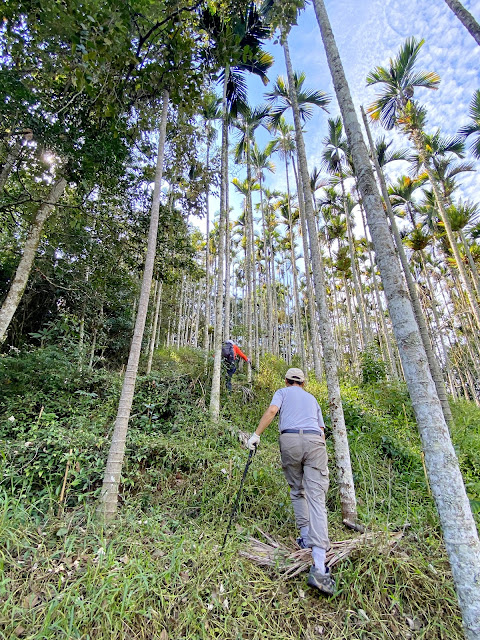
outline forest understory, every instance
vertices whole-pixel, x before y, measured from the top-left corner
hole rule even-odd
[[[264,541],[262,532],[295,551],[296,528],[279,458],[276,428],[268,430],[246,477],[237,519],[221,557],[220,550],[233,502],[248,455],[237,433],[253,431],[274,390],[282,385],[283,361],[266,356],[252,386],[238,373],[231,396],[222,395],[222,416],[216,424],[208,417],[206,392],[209,376],[202,351],[191,349],[157,351],[152,373],[139,379],[128,439],[118,518],[111,524],[103,524],[95,511],[122,378],[107,369],[80,373],[66,355],[53,346],[1,358],[0,386],[7,391],[0,404],[0,423],[2,447],[0,633],[2,638],[60,638],[261,639],[462,638],[461,620],[435,509],[425,478],[418,433],[405,386],[399,383],[342,384],[342,392],[360,516],[368,531],[378,532],[378,540],[334,566],[337,588],[334,598],[325,599],[307,587],[304,573],[287,580],[279,568],[263,568],[239,554],[250,546],[249,535]],[[478,515],[480,479],[480,410],[471,402],[460,400],[451,405],[456,420],[451,433],[473,506]],[[360,536],[343,526],[335,481],[331,437],[326,424],[332,482],[327,501],[331,542]],[[326,386],[311,380],[308,389],[317,396],[326,414]],[[385,537],[393,531],[404,531],[400,541],[385,552]],[[31,370],[35,370],[37,386],[31,386]]]

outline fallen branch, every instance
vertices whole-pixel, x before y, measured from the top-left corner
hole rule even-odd
[[[261,566],[266,566],[274,568],[287,578],[292,578],[300,573],[308,571],[312,563],[311,549],[298,549],[293,551],[288,547],[277,542],[260,530],[258,531],[267,539],[268,543],[263,542],[253,537],[249,537],[249,546],[240,552],[241,555]],[[341,541],[333,542],[326,556],[327,560],[326,565],[330,568],[346,558],[366,547],[375,547],[379,553],[385,553],[395,546],[403,536],[403,531],[387,534],[376,532],[367,532],[356,538]]]

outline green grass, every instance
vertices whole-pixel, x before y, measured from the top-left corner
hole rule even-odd
[[[220,550],[234,498],[248,456],[235,435],[238,429],[251,432],[281,381],[283,365],[271,358],[264,363],[251,389],[241,374],[235,377],[233,396],[223,398],[223,416],[216,426],[209,422],[203,354],[187,351],[158,353],[154,375],[139,381],[129,437],[118,519],[103,527],[95,517],[95,504],[118,394],[118,381],[107,372],[82,377],[82,391],[71,403],[71,383],[65,384],[63,374],[43,383],[42,399],[48,419],[39,419],[34,390],[22,401],[21,389],[28,381],[26,361],[21,377],[18,363],[10,363],[4,373],[17,387],[3,401],[0,424],[4,465],[0,510],[0,638],[134,639],[147,638],[166,640],[247,639],[347,640],[400,638],[455,639],[463,638],[458,608],[433,502],[428,492],[420,454],[420,444],[404,387],[346,387],[342,389],[361,519],[380,534],[408,525],[399,546],[387,553],[371,546],[336,567],[337,593],[330,601],[307,589],[304,574],[286,581],[273,569],[263,569],[238,554],[252,534],[259,537],[258,528],[291,547],[296,533],[287,488],[280,467],[275,425],[267,431],[248,474],[237,519],[221,558]],[[456,424],[452,434],[466,480],[473,484],[479,481],[475,452],[479,450],[480,410],[466,402],[453,405]],[[340,540],[357,535],[346,531],[341,522],[330,437],[328,443],[332,481],[328,501],[331,540]],[[58,513],[58,495],[69,458],[65,508]],[[326,411],[326,388],[313,381],[310,386]],[[55,393],[49,405],[46,398],[54,386]],[[25,479],[27,464],[35,470]],[[14,425],[7,420],[10,415],[18,416]],[[41,453],[42,467],[34,466]]]

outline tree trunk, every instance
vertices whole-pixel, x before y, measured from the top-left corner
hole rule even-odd
[[[394,379],[398,379],[398,373],[396,367],[394,356],[387,325],[386,325],[383,307],[378,287],[376,275],[376,264],[372,255],[368,238],[363,206],[360,206],[362,222],[367,243],[367,247],[370,265],[371,265],[373,286],[375,298],[378,310],[378,315],[380,319],[381,330],[385,341],[388,358],[390,366],[391,375]]]
[[[148,339],[146,349],[147,360],[148,360],[148,356],[150,352],[150,347],[153,337],[153,329],[154,317],[155,315],[154,310],[156,306],[157,295],[158,285],[158,281],[154,280],[153,283],[154,284],[153,291],[153,298],[152,302],[153,304],[153,308],[150,312],[150,305],[149,303],[150,319],[150,326],[148,332]],[[147,317],[148,320],[148,314]]]
[[[472,255],[466,238],[464,234],[462,229],[459,229],[458,232],[464,248],[470,267],[472,280],[474,285],[478,300],[480,300],[480,280],[478,270]]]
[[[178,315],[177,324],[177,338],[176,342],[177,348],[180,348],[182,340],[182,335],[184,316],[183,307],[184,307],[186,284],[186,278],[187,277],[183,276],[181,281],[180,288],[180,295]]]
[[[262,234],[264,255],[265,269],[266,302],[266,343],[265,347],[267,352],[273,352],[273,327],[272,306],[273,308],[269,260],[266,229],[266,224],[263,197],[263,185],[262,172],[260,169],[259,174],[260,198],[260,206],[262,225]]]
[[[350,254],[354,293],[358,309],[358,316],[360,317],[362,345],[361,345],[363,349],[371,340],[371,334],[367,324],[367,320],[362,298],[361,283],[360,277],[357,268],[354,245],[349,212],[347,202],[344,184],[343,175],[340,173],[340,178],[344,211],[346,221],[348,245]]]
[[[327,58],[357,173],[359,185],[376,254],[390,314],[402,361],[404,372],[422,441],[428,477],[438,511],[462,613],[465,632],[469,640],[479,639],[480,634],[480,542],[455,453],[430,372],[407,290],[405,286],[367,152],[323,0],[314,0],[314,6],[326,52]]]
[[[431,306],[436,328],[435,332],[439,339],[445,364],[445,368],[448,380],[451,381],[451,376],[448,352],[444,338],[444,330],[438,313],[436,297],[434,287],[432,284],[426,262],[423,251],[420,252],[422,265],[430,295],[431,302]]]
[[[335,350],[326,297],[325,283],[322,260],[318,240],[306,154],[295,87],[294,75],[287,41],[285,37],[283,44],[295,126],[298,160],[298,166],[304,191],[304,199],[313,269],[315,291],[319,317],[322,344],[329,400],[329,404],[334,442],[339,492],[343,518],[349,521],[356,521],[357,517],[356,500],[347,435],[339,385]]]
[[[476,41],[479,46],[480,44],[480,25],[471,13],[465,9],[465,7],[457,0],[445,0],[446,3],[457,17],[462,23]]]
[[[226,91],[230,71],[228,65],[225,69],[222,105],[222,134],[221,167],[220,208],[219,233],[218,247],[217,282],[215,308],[214,357],[211,392],[209,409],[211,418],[216,421],[219,417],[220,405],[221,361],[222,337],[222,329],[223,325],[222,318],[224,291],[224,262],[225,240],[226,208],[227,201],[226,192],[228,188],[228,117]]]
[[[246,202],[246,216],[245,220],[246,232],[246,262],[247,296],[247,354],[250,359],[255,358],[257,369],[258,367],[256,346],[257,328],[257,324],[258,320],[256,304],[256,276],[254,248],[253,209],[251,188],[252,182],[250,152],[250,140],[247,139],[246,151],[247,173],[247,182],[248,190]],[[252,370],[249,362],[247,364],[247,381],[251,383],[252,377]]]
[[[169,92],[165,89],[163,93],[163,103],[154,186],[146,257],[139,303],[135,326],[116,419],[104,476],[98,511],[106,520],[114,518],[117,509],[118,493],[123,463],[128,423],[132,406],[142,342],[146,320],[155,258],[159,217],[159,210],[161,191],[161,186],[169,97]]]
[[[292,164],[296,181],[298,197],[302,238],[304,253],[305,272],[306,278],[308,302],[310,321],[310,334],[315,376],[318,382],[322,380],[323,372],[320,355],[320,348],[318,338],[318,326],[315,307],[315,296],[310,269],[311,263],[305,212],[303,184],[301,182],[301,177],[296,168],[292,158]]]
[[[23,253],[7,295],[0,310],[0,345],[5,341],[8,328],[22,297],[25,290],[41,237],[42,230],[46,221],[64,192],[67,182],[64,178],[59,178],[54,184],[49,193],[46,199],[39,208],[35,216],[35,218],[29,230]]]
[[[154,316],[152,332],[149,354],[146,371],[146,374],[149,375],[151,371],[152,364],[156,341],[158,321],[159,318],[160,306],[162,295],[163,282],[157,282],[156,302]]]
[[[384,176],[379,164],[369,125],[364,111],[362,106],[361,111],[367,134],[371,151],[372,158],[381,187],[385,205],[393,234],[405,277],[412,306],[431,374],[434,381],[437,393],[441,403],[443,413],[447,424],[451,424],[453,420],[444,382],[443,376],[433,350],[425,320],[418,297],[408,261],[396,222],[394,213],[392,209]]]
[[[231,304],[230,287],[230,270],[231,248],[231,242],[229,200],[228,187],[225,196],[226,200],[225,211],[225,300],[224,323],[224,335],[225,339],[229,339],[230,335],[230,318],[231,314],[230,309]]]
[[[290,257],[292,268],[292,275],[294,295],[294,316],[297,339],[296,341],[303,370],[305,370],[306,363],[305,358],[304,340],[303,336],[301,320],[301,311],[298,286],[298,274],[296,262],[293,228],[291,206],[291,201],[289,181],[288,158],[285,153],[286,186],[287,185],[288,220],[290,249]]]
[[[209,247],[209,186],[207,183],[206,198],[206,228],[205,269],[206,273],[205,282],[205,315],[204,320],[205,324],[204,329],[204,343],[203,347],[205,351],[205,361],[207,362],[208,358],[209,344],[210,309],[210,286],[209,263],[210,260]],[[207,142],[206,170],[209,171],[209,158],[210,146]]]

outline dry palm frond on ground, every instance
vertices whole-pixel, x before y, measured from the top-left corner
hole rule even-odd
[[[250,536],[248,547],[240,552],[243,556],[260,565],[274,568],[281,573],[284,577],[291,578],[303,572],[308,571],[312,563],[311,550],[298,548],[293,551],[286,546],[276,541],[259,529],[259,531],[266,539],[267,543]],[[403,531],[386,534],[382,532],[369,531],[356,538],[333,542],[330,549],[327,553],[327,566],[331,568],[344,559],[358,552],[367,547],[375,547],[379,553],[385,553],[392,549],[403,536]]]

